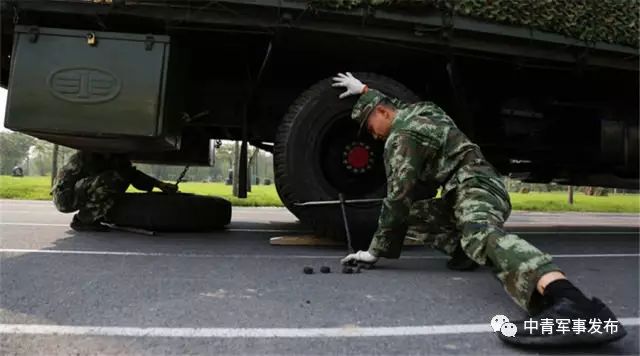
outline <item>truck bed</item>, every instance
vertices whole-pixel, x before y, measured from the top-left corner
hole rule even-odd
[[[400,6],[364,7],[342,6],[344,8],[329,5],[350,3],[345,1],[265,0],[180,1],[78,0],[31,0],[27,1],[2,1],[3,61],[9,48],[13,22],[28,24],[35,19],[46,17],[47,26],[142,33],[169,33],[175,29],[205,31],[251,32],[269,34],[285,29],[344,35],[377,42],[388,47],[402,46],[459,56],[514,56],[545,62],[578,63],[584,66],[596,66],[638,71],[638,48],[602,42],[590,42],[554,33],[545,32],[528,27],[489,22],[468,16],[450,15],[434,6],[412,7]],[[2,62],[2,86],[6,86],[8,62]]]

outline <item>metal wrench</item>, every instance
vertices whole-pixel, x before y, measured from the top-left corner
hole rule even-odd
[[[300,203],[294,203],[295,206],[314,206],[331,205],[346,204],[367,203],[382,202],[383,198],[371,198],[367,199],[359,199],[339,200],[319,201],[315,201]],[[338,194],[341,195],[342,193]]]
[[[350,254],[355,253],[355,249],[353,248],[351,236],[346,211],[346,204],[351,203],[365,203],[380,202],[384,199],[380,198],[362,199],[357,199],[345,200],[343,193],[338,193],[338,200],[326,201],[314,201],[302,203],[296,203],[293,205],[300,206],[314,206],[333,205],[338,204],[340,205],[347,241],[348,253]],[[373,266],[367,263],[354,263],[350,266],[357,266],[356,273],[360,273],[360,269],[371,269]]]
[[[145,235],[150,236],[155,236],[155,231],[154,231],[138,228],[129,227],[121,226],[109,223],[101,223],[104,225],[113,230],[115,230],[133,233]]]
[[[352,243],[346,212],[344,195],[341,193],[338,194],[342,214],[345,231],[347,239],[348,247],[348,252],[351,253],[355,253]]]

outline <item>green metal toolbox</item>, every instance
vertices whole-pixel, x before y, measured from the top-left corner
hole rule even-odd
[[[145,142],[141,145],[133,145],[129,148],[155,151],[176,149],[179,141],[171,138],[168,117],[175,114],[167,103],[166,88],[169,75],[169,62],[170,40],[169,36],[103,32],[21,26],[16,26],[5,123],[9,128],[82,148],[95,148],[107,149],[110,144],[122,149],[122,143]]]

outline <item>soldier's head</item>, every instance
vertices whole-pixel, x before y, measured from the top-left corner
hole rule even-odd
[[[385,99],[374,107],[365,123],[367,130],[375,139],[382,140],[386,139],[389,135],[393,121],[396,115],[396,107],[387,99]]]
[[[396,108],[388,97],[381,93],[376,91],[369,91],[362,94],[352,111],[352,118],[359,123],[359,133],[365,128],[375,139],[384,140],[389,135],[393,121],[396,115]]]

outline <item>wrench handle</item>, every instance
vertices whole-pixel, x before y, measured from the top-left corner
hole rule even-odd
[[[340,203],[341,209],[344,225],[347,241],[349,253],[355,253],[352,243],[349,226],[348,225],[348,221],[346,211],[344,195],[340,192],[338,196]]]

